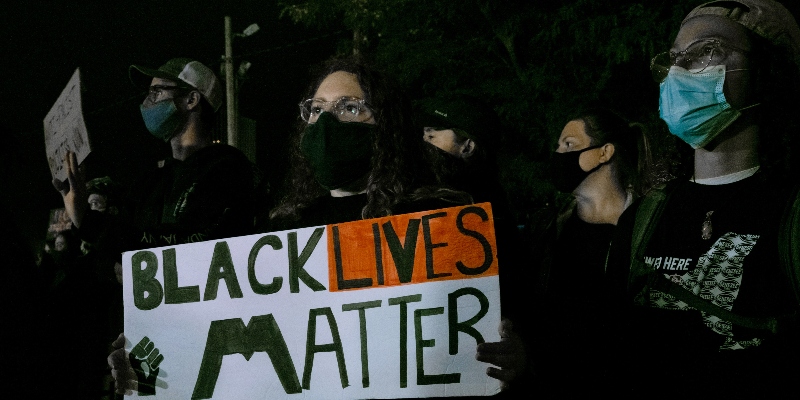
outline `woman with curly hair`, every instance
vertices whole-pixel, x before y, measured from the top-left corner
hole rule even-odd
[[[472,199],[465,193],[434,186],[435,177],[424,161],[423,142],[418,140],[418,132],[412,123],[410,105],[403,93],[384,76],[355,56],[329,62],[310,86],[307,99],[300,103],[300,115],[304,123],[292,141],[291,160],[287,193],[279,204],[270,214],[269,230],[273,231],[328,224],[428,210],[470,203]],[[521,375],[526,365],[522,343],[508,320],[504,320],[500,328],[503,341],[496,343],[484,343],[478,346],[477,359],[494,365],[486,373],[506,383]]]
[[[335,59],[326,63],[307,91],[307,99],[300,103],[301,124],[297,134],[291,139],[290,169],[287,181],[287,191],[281,202],[270,213],[269,230],[297,228],[385,216],[467,203],[471,200],[466,194],[449,190],[432,188],[428,185],[435,181],[431,172],[426,170],[416,132],[411,122],[411,108],[403,93],[382,74],[367,65],[357,57]]]

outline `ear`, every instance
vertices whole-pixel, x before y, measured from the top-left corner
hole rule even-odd
[[[609,161],[612,157],[614,154],[615,150],[615,146],[611,143],[607,143],[600,148],[601,152],[601,154],[599,160],[601,163],[605,163]]]
[[[202,96],[198,91],[192,89],[186,97],[186,101],[185,102],[187,110],[192,110],[199,107]]]
[[[465,159],[471,157],[474,153],[476,149],[476,146],[475,142],[471,139],[467,139],[461,147],[460,154],[460,158]]]

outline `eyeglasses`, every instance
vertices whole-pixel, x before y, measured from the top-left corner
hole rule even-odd
[[[153,103],[157,102],[157,101],[165,91],[173,91],[184,90],[184,88],[177,86],[154,85],[149,87],[147,99],[148,100]]]
[[[672,66],[677,66],[695,73],[703,73],[707,68],[718,65],[727,58],[727,54],[726,50],[733,50],[744,53],[749,51],[734,46],[723,43],[717,39],[708,39],[699,41],[689,46],[686,50],[678,52],[669,51],[657,55],[651,60],[650,67],[652,75],[655,81],[659,83],[665,80]]]
[[[314,123],[322,112],[329,112],[335,115],[339,121],[345,122],[362,121],[368,118],[372,113],[371,107],[362,99],[354,97],[342,97],[334,101],[327,102],[319,99],[307,99],[299,104],[301,118],[308,123]]]

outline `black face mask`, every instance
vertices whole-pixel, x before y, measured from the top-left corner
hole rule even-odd
[[[423,144],[423,153],[426,160],[438,183],[444,185],[461,190],[465,190],[465,185],[467,178],[467,170],[466,163],[461,159],[450,154],[427,142]]]
[[[370,170],[376,126],[372,124],[353,122],[340,122],[332,113],[325,112],[320,115],[316,123],[308,125],[305,129],[301,144],[301,152],[309,163],[316,179],[319,184],[328,190],[339,189],[353,183],[368,173]]]
[[[585,171],[580,167],[579,160],[581,154],[586,151],[601,147],[604,145],[596,145],[581,150],[562,153],[553,153],[551,160],[551,178],[554,185],[559,192],[569,193],[573,192],[583,180],[602,166],[603,162],[589,171]]]

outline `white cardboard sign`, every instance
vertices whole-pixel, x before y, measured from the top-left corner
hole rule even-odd
[[[81,89],[80,70],[76,69],[67,85],[61,93],[53,106],[44,119],[44,125],[45,143],[48,162],[53,178],[63,181],[67,179],[67,174],[63,167],[63,159],[67,150],[74,151],[80,164],[91,152],[88,135],[83,116],[81,100]]]
[[[488,203],[361,221],[128,252],[123,255],[125,330],[134,367],[139,370],[140,388],[154,392],[156,399],[354,399],[492,395],[499,391],[500,382],[484,374],[488,365],[475,360],[477,342],[499,342],[500,307],[497,256],[491,210]]]

